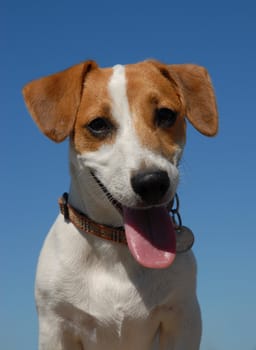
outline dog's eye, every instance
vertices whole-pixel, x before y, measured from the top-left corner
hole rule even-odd
[[[177,112],[174,111],[168,108],[160,108],[155,111],[155,122],[158,127],[164,128],[168,128],[172,126],[173,126],[176,121],[177,117]]]
[[[103,117],[97,117],[97,118],[93,120],[88,124],[87,123],[86,127],[90,132],[93,135],[97,137],[105,137],[111,133],[114,127],[110,121],[107,118]]]

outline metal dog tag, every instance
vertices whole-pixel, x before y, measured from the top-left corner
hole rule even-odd
[[[194,236],[193,232],[187,227],[185,226],[181,226],[177,228],[176,229],[176,252],[178,253],[182,253],[187,251],[190,250],[193,245],[194,241]]]

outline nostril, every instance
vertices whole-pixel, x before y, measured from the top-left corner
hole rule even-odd
[[[143,172],[139,173],[131,178],[131,184],[133,189],[136,194],[138,194],[143,201],[149,204],[157,204],[163,197],[166,193],[170,185],[169,177],[166,171],[154,171],[150,172]]]

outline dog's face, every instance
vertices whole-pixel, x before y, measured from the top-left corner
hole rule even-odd
[[[69,136],[80,160],[88,167],[107,189],[112,196],[125,207],[141,207],[168,204],[175,193],[178,182],[178,172],[177,167],[185,142],[186,116],[201,133],[213,136],[217,130],[217,116],[214,95],[208,75],[203,68],[192,65],[168,66],[155,61],[150,61],[124,66],[118,65],[111,68],[100,69],[94,62],[89,61],[71,68],[65,71],[30,83],[24,89],[25,98],[32,115],[43,132],[53,140],[60,141]],[[150,188],[152,195],[148,194]]]
[[[42,132],[58,143],[70,135],[72,154],[79,166],[76,173],[85,167],[112,198],[122,205],[126,237],[131,253],[139,263],[147,267],[168,267],[175,258],[175,234],[173,225],[167,211],[166,207],[175,194],[178,181],[178,164],[181,157],[186,137],[186,117],[195,128],[204,135],[213,136],[217,131],[217,114],[214,93],[208,74],[204,68],[193,65],[165,65],[155,61],[150,61],[124,66],[118,65],[111,68],[100,69],[94,61],[88,61],[56,74],[30,83],[24,89],[25,100],[32,115]]]
[[[73,144],[80,157],[107,189],[112,196],[123,205],[130,207],[136,207],[167,203],[174,195],[178,179],[177,163],[180,157],[185,140],[185,124],[184,113],[178,89],[174,82],[163,76],[156,65],[149,63],[143,63],[138,65],[122,66],[116,66],[112,69],[92,71],[87,78],[73,133]],[[143,194],[143,188],[149,186],[153,192],[151,198],[147,193]]]

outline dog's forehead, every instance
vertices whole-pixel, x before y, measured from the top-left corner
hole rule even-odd
[[[84,97],[86,100],[86,106],[99,107],[99,105],[112,107],[113,102],[113,98],[117,98],[121,99],[127,97],[130,106],[143,103],[151,104],[155,102],[168,105],[173,104],[176,110],[180,102],[179,96],[175,85],[169,80],[165,78],[157,65],[149,61],[146,61],[134,64],[122,65],[118,64],[110,68],[99,68],[91,71],[85,82]]]
[[[175,90],[175,86],[169,80],[164,77],[163,71],[164,65],[161,65],[156,62],[150,61],[138,62],[140,63],[130,64],[124,65],[118,64],[110,68],[99,69],[99,74],[98,76],[102,78],[104,76],[105,83],[109,83],[110,80],[115,80],[116,87],[125,84],[127,91],[136,91],[136,95],[138,96],[138,89],[144,88],[145,93],[146,92],[151,90],[165,95],[167,89],[169,94],[170,89]],[[140,91],[141,95],[144,91]]]

